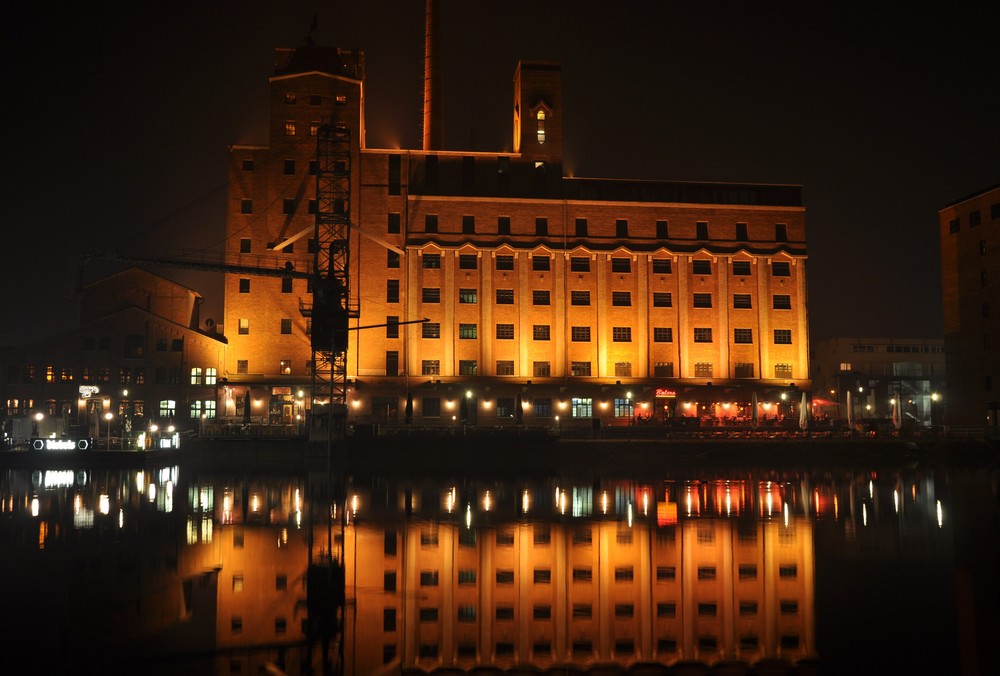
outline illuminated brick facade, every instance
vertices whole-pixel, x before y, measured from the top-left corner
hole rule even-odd
[[[292,263],[297,271],[309,268],[316,181],[309,168],[316,151],[315,127],[333,120],[352,129],[351,303],[360,313],[349,338],[348,377],[358,383],[349,398],[351,417],[359,422],[401,423],[408,391],[414,396],[414,421],[426,424],[450,423],[466,390],[472,399],[461,417],[477,423],[512,418],[513,399],[520,394],[524,421],[551,424],[565,407],[562,417],[666,418],[690,413],[680,402],[701,402],[701,410],[731,401],[747,416],[752,391],[764,401],[791,387],[808,388],[808,343],[804,209],[799,186],[718,184],[572,178],[563,175],[561,71],[556,64],[521,62],[514,76],[514,153],[367,149],[364,142],[363,56],[315,47],[280,51],[271,87],[271,145],[232,147],[227,250],[249,264]],[[228,380],[265,386],[308,383],[311,353],[308,322],[299,311],[311,303],[307,281],[229,276],[225,288],[225,332],[232,346],[227,365]],[[612,400],[626,401],[613,416]],[[573,397],[587,402],[570,409]]]

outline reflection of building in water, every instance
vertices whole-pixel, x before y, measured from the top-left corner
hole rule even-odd
[[[583,666],[610,660],[624,665],[648,660],[668,664],[691,659],[707,663],[735,659],[751,663],[767,657],[795,662],[814,653],[812,521],[805,517],[762,521],[750,520],[686,519],[662,527],[647,519],[632,522],[592,520],[568,523],[519,522],[480,528],[462,523],[410,522],[396,530],[363,525],[349,528],[346,535],[348,585],[355,581],[357,617],[348,617],[346,640],[358,673],[372,673],[382,664],[399,661],[404,668],[495,666],[505,668],[526,662],[542,667],[569,662]]]

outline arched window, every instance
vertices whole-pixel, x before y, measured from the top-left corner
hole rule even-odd
[[[537,129],[537,140],[539,144],[544,144],[545,140],[545,124],[546,114],[544,109],[540,108],[536,113]]]

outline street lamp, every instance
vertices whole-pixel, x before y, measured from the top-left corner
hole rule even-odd
[[[105,413],[105,419],[107,420],[108,430],[107,439],[108,437],[108,448],[110,451],[111,439],[111,421],[113,418],[113,414],[109,411]]]

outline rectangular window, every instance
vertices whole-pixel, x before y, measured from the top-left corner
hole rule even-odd
[[[476,254],[460,254],[459,259],[459,269],[477,269],[478,258]]]
[[[576,237],[588,237],[588,223],[587,218],[575,218],[575,233]]]
[[[752,336],[753,331],[749,328],[734,328],[734,343],[739,344],[752,344],[753,341]]]
[[[752,363],[738,362],[734,364],[734,377],[739,378],[754,378],[754,364]]]
[[[511,235],[511,221],[509,216],[499,216],[497,222],[497,235]]]
[[[440,254],[425,253],[421,258],[421,267],[424,269],[441,269],[441,258]]]
[[[533,325],[533,339],[537,341],[546,341],[550,340],[550,325]]]
[[[751,265],[750,261],[732,261],[732,274],[735,276],[749,276],[751,273]]]
[[[773,309],[791,309],[791,299],[790,295],[784,294],[775,294],[772,299],[773,303]]]
[[[421,571],[419,576],[420,586],[424,587],[431,586],[435,587],[439,585],[439,573],[436,571]]]
[[[292,320],[289,318],[282,318],[280,321],[280,334],[292,334]]]
[[[532,263],[532,270],[539,271],[546,271],[550,270],[550,258],[546,255],[534,255],[531,257]]]
[[[612,272],[617,273],[626,273],[631,271],[631,258],[617,257],[616,258],[612,258],[611,265]]]
[[[399,280],[387,280],[387,286],[386,303],[399,303],[400,295],[399,287],[400,285]]]
[[[653,332],[653,336],[654,342],[672,342],[672,327],[654,327]]]
[[[459,339],[477,339],[477,324],[459,324]]]
[[[669,237],[668,228],[668,221],[664,220],[657,220],[655,225],[656,227],[656,239],[666,239]]]
[[[624,291],[612,291],[612,306],[631,306],[631,296],[630,292]]]
[[[244,294],[250,293],[250,278],[239,278],[239,293]]]
[[[248,374],[248,360],[237,360],[237,374]]]
[[[249,215],[253,213],[253,203],[252,199],[241,199],[241,206],[240,210],[241,214]]]
[[[238,335],[249,335],[249,319],[245,318],[240,318],[238,321]]]
[[[475,360],[460,360],[459,365],[459,371],[460,375],[473,376],[477,375],[478,370],[477,361]]]
[[[535,569],[533,572],[533,582],[536,584],[551,584],[551,569]]]
[[[738,576],[740,581],[757,580],[757,566],[754,564],[739,564],[738,569]]]
[[[551,377],[551,367],[549,361],[533,361],[533,377]],[[542,415],[539,411],[538,404],[539,400],[535,399],[535,417],[541,417]],[[551,409],[549,409],[549,416],[551,413]]]
[[[772,276],[777,277],[790,277],[790,263],[786,261],[781,262],[772,262]]]
[[[792,368],[791,364],[783,363],[774,364],[774,374],[776,379],[781,379],[792,378]]]
[[[499,340],[513,340],[514,336],[514,324],[496,324],[496,338]]]
[[[514,362],[511,360],[498,360],[496,363],[496,374],[499,376],[514,376]]]
[[[616,219],[616,238],[628,238],[628,223],[627,219]]]
[[[296,161],[293,159],[285,159],[283,165],[283,173],[286,175],[294,175],[296,171]]]
[[[713,377],[713,363],[699,362],[695,364],[695,377],[706,378]]]
[[[293,281],[291,277],[283,277],[281,280],[281,293],[292,293],[293,289]]]
[[[426,339],[440,339],[440,323],[436,322],[424,322],[422,325],[422,337]]]
[[[571,326],[571,342],[590,342],[591,338],[591,326]]]
[[[671,259],[652,259],[652,272],[656,274],[671,274],[672,270]]]
[[[295,209],[296,203],[295,199],[288,198],[284,198],[283,201],[282,214],[286,215],[290,215],[295,213]],[[289,247],[285,247],[285,251],[287,252]]]
[[[571,291],[571,305],[576,306],[590,306],[590,291]]]
[[[539,217],[535,219],[535,232],[536,236],[548,236],[548,227],[547,218],[543,217]]]
[[[711,261],[706,259],[699,259],[692,261],[692,265],[693,273],[699,275],[708,275],[712,274]]]
[[[712,295],[709,293],[693,293],[693,307],[698,308],[712,308]]]
[[[399,316],[386,316],[386,338],[399,338]]]
[[[712,343],[712,328],[708,327],[696,327],[694,330],[694,342],[699,343]]]
[[[630,582],[634,580],[634,572],[632,566],[621,566],[615,568],[614,575],[615,582]]]
[[[612,334],[613,342],[631,342],[631,327],[616,327],[612,327]]]
[[[385,375],[392,377],[399,375],[399,351],[386,351],[385,356]],[[309,372],[308,367],[306,372]]]
[[[401,214],[397,212],[390,212],[387,217],[387,232],[390,234],[401,234]]]
[[[952,234],[959,232],[960,228],[960,219],[956,218],[949,221],[949,229]]]
[[[440,288],[434,287],[424,287],[422,290],[422,302],[433,304],[440,303]]]
[[[401,258],[399,253],[391,250],[386,251],[387,256],[386,263],[386,267],[389,269],[396,269],[400,268],[401,264]]]
[[[459,303],[464,304],[476,304],[478,301],[478,294],[477,289],[460,288],[459,291]]]
[[[752,309],[752,294],[734,294],[733,299],[733,305],[734,309]]]
[[[615,362],[614,368],[615,376],[618,377],[632,377],[632,366],[631,362]]]
[[[388,195],[399,195],[401,191],[401,156],[397,155],[390,155],[388,158]]]
[[[462,220],[462,234],[475,234],[475,215],[463,215]]]
[[[788,242],[787,225],[783,223],[775,223],[775,241],[782,242]]]
[[[438,233],[438,216],[433,214],[425,215],[425,233]]]
[[[422,375],[440,375],[440,360],[422,360]]]
[[[243,171],[254,171],[254,161],[251,159],[243,159],[241,165]]]
[[[672,307],[672,294],[669,292],[653,292],[653,307]]]
[[[589,257],[570,257],[570,270],[574,272],[590,272],[590,261]]]
[[[792,334],[791,330],[783,329],[774,329],[774,344],[792,344]]]
[[[571,364],[571,375],[579,377],[587,377],[591,376],[591,362],[587,361],[573,361]]]
[[[514,304],[514,293],[513,289],[496,289],[496,305],[507,304]]]
[[[740,242],[746,242],[749,240],[748,233],[748,223],[736,223],[736,240]]]
[[[705,240],[709,239],[709,231],[707,222],[696,222],[696,239],[701,240]]]
[[[533,290],[533,305],[546,306],[550,305],[550,292],[547,290]]]
[[[514,270],[514,259],[512,255],[497,255],[495,267],[496,270]]]
[[[240,243],[240,253],[251,253],[252,249],[252,243],[250,238],[241,238]]]
[[[514,584],[514,574],[513,570],[497,570],[495,578],[496,580],[496,584]],[[497,545],[501,546],[501,534],[497,532]],[[508,544],[512,545],[513,541]]]

